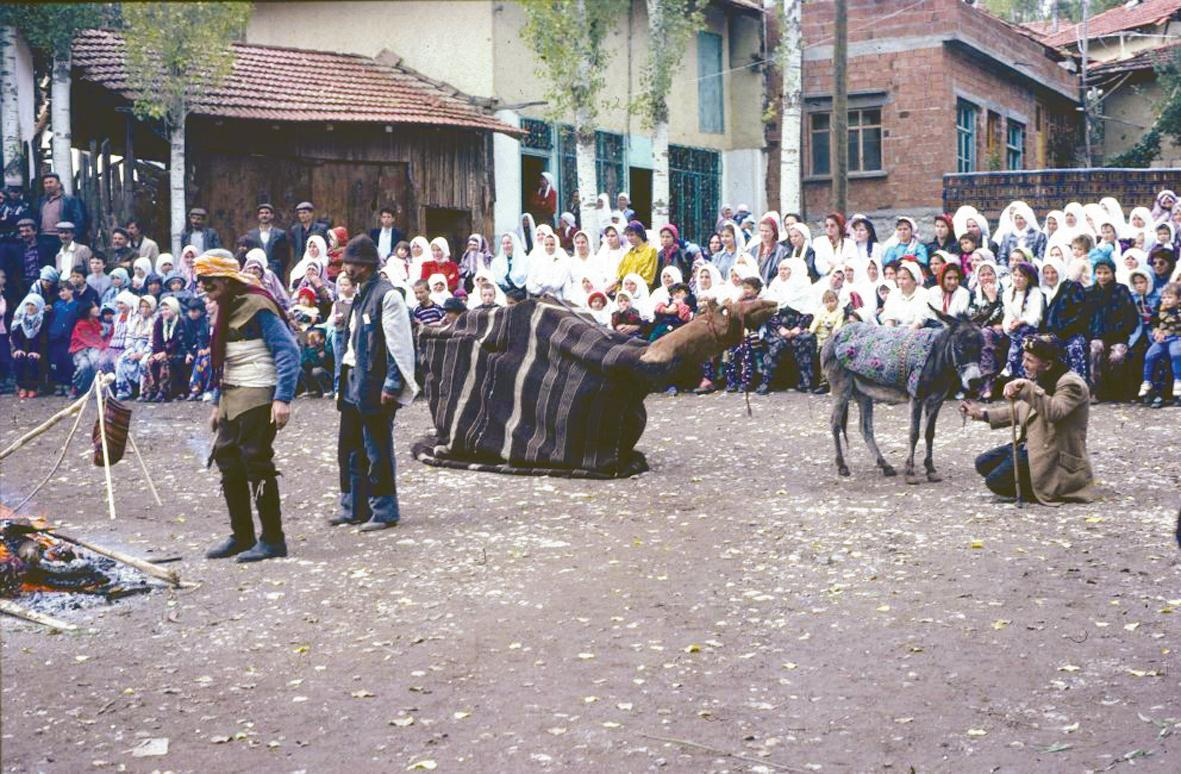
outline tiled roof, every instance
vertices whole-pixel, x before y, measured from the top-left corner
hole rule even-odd
[[[1107,62],[1088,68],[1088,79],[1101,78],[1114,74],[1142,70],[1148,70],[1164,64],[1181,48],[1181,42],[1173,42],[1157,47],[1144,50],[1131,57],[1119,60]]]
[[[445,126],[516,134],[520,131],[494,118],[437,83],[401,68],[365,56],[235,43],[233,47],[235,61],[232,73],[222,85],[202,97],[192,111],[199,115],[281,122],[354,122]],[[73,64],[85,80],[94,82],[130,100],[135,96],[127,80],[124,42],[120,34],[105,30],[82,31],[73,42]]]
[[[1107,36],[1123,31],[1161,23],[1181,10],[1181,0],[1144,0],[1132,6],[1121,5],[1090,18],[1088,22],[1087,36],[1091,39]],[[1043,39],[1046,44],[1055,47],[1063,47],[1077,44],[1081,29],[1081,24],[1060,27],[1059,33],[1047,35]]]

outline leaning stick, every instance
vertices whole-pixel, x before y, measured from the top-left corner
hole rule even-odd
[[[9,615],[52,628],[64,631],[74,631],[78,628],[72,624],[26,608],[10,600],[0,599],[0,611]]]
[[[12,444],[0,452],[0,460],[5,458],[21,448],[27,443],[45,432],[60,421],[81,410],[89,398],[89,394],[81,397],[72,404],[61,410],[39,425],[18,439]]]
[[[85,412],[85,405],[78,412],[77,417],[67,437],[57,458],[49,471],[43,479],[28,494],[22,501],[11,509],[15,512],[19,512],[21,508],[29,502],[49,481],[59,468],[67,452],[69,446],[78,429]]]
[[[1023,497],[1021,487],[1018,446],[1018,435],[1017,426],[1018,418],[1016,408],[1016,399],[1010,397],[1011,430],[1012,462],[1015,486],[1016,502],[1018,508],[1023,508]]]
[[[164,581],[175,587],[181,587],[179,573],[159,567],[149,562],[113,549],[104,548],[84,540],[68,536],[53,530],[50,534],[54,537],[135,568],[143,573]]]
[[[98,418],[103,459],[109,510],[111,520],[116,520],[116,514],[113,493],[113,486],[107,438],[105,431],[105,409],[103,399],[103,386],[95,384],[92,388],[95,392],[98,409]]]
[[[129,431],[127,437],[129,443],[139,463],[145,479],[154,498],[157,505],[162,506],[163,504],[154,485],[143,458],[134,440],[133,436]]]

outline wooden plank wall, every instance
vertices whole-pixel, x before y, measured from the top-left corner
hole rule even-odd
[[[351,236],[374,227],[381,206],[396,205],[398,226],[409,235],[418,234],[425,225],[427,208],[454,210],[467,213],[474,228],[488,234],[492,229],[493,179],[489,133],[414,126],[385,132],[383,126],[318,126],[196,119],[189,128],[190,206],[203,206],[210,211],[210,222],[227,246],[256,225],[256,203],[267,199],[277,207],[276,222],[285,227],[294,222],[294,205],[307,198],[317,205],[317,216],[347,227]],[[466,237],[447,234],[453,241]],[[453,253],[463,246],[452,244]]]

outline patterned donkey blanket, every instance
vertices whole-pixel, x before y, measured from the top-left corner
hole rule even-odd
[[[507,308],[468,311],[448,327],[424,327],[418,335],[419,356],[425,372],[425,390],[436,432],[413,446],[414,457],[427,464],[504,473],[609,478],[632,475],[648,469],[643,455],[633,450],[647,423],[643,400],[652,387],[654,374],[640,360],[647,343],[609,330],[555,301],[529,300]]]
[[[917,331],[908,328],[882,327],[861,323],[847,324],[835,334],[834,351],[838,363],[847,370],[874,383],[904,391],[913,398],[917,395],[921,374],[941,328],[923,328]]]

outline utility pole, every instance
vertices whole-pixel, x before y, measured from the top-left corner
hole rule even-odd
[[[1089,0],[1081,0],[1081,35],[1080,44],[1081,60],[1080,87],[1082,106],[1085,158],[1085,162],[1088,169],[1092,164],[1090,110],[1087,78],[1088,70],[1088,42]]]
[[[784,13],[784,26],[780,36],[781,60],[785,62],[783,69],[783,78],[780,159],[780,186],[779,209],[782,215],[790,212],[803,213],[801,185],[802,177],[802,64],[803,44],[801,26],[801,0],[781,0]]]
[[[847,212],[848,136],[848,102],[847,79],[848,38],[847,0],[835,0],[835,15],[833,61],[833,104],[831,125],[834,136],[833,151],[835,157],[832,164],[832,188],[833,210],[843,214]]]

